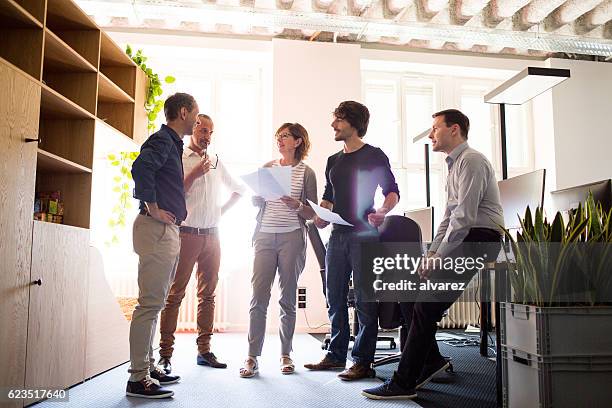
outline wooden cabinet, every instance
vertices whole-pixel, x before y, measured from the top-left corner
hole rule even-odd
[[[89,249],[94,141],[108,136],[98,131],[101,127],[131,139],[143,140],[146,135],[135,134],[147,129],[143,106],[147,78],[136,65],[72,0],[0,0],[0,181],[0,363],[0,387],[30,388],[69,387],[122,362],[105,356],[109,345],[100,341],[92,342],[92,349],[87,352],[87,332],[102,337],[106,327],[114,327],[126,339],[115,338],[112,347],[124,346],[117,352],[118,358],[127,358],[127,327],[111,313],[121,316],[118,307],[110,308],[114,299],[108,285],[103,292],[89,287]],[[64,225],[32,220],[36,191],[60,191],[64,206]],[[95,285],[103,287],[104,271],[96,268]],[[93,305],[92,318],[87,313],[89,305]],[[11,406],[22,406],[22,400]]]
[[[89,231],[85,229],[33,220],[31,280],[41,283],[30,286],[30,297],[25,387],[29,389],[66,388],[84,379],[88,280],[88,262],[89,244]]]
[[[0,109],[0,240],[1,244],[0,279],[0,360],[4,366],[0,373],[0,387],[23,386],[25,373],[27,322],[30,283],[32,206],[34,195],[34,175],[36,167],[37,146],[35,142],[26,142],[27,138],[37,139],[40,98],[40,85],[0,60]]]

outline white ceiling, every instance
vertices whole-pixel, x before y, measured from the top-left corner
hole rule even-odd
[[[127,28],[184,31],[263,38],[289,38],[320,41],[357,42],[389,45],[403,47],[483,53],[530,55],[542,57],[572,54],[599,56],[598,60],[612,60],[612,0],[76,0],[81,7],[104,28]]]

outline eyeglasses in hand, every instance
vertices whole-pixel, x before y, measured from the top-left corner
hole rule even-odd
[[[217,168],[219,157],[218,159],[218,154],[215,154],[215,158],[213,161],[211,158],[206,151],[203,158],[206,160],[207,158],[210,162],[210,167],[211,169],[215,169]]]

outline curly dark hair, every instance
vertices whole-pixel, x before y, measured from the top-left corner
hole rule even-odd
[[[363,138],[367,131],[370,115],[368,108],[364,105],[355,101],[342,101],[334,111],[334,117],[341,119],[346,120],[352,127],[356,129],[359,137]]]

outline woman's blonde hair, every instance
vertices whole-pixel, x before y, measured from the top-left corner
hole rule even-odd
[[[294,155],[297,160],[301,161],[306,158],[310,149],[310,143],[308,134],[305,128],[301,124],[297,123],[290,123],[288,122],[281,125],[277,130],[275,135],[278,136],[283,130],[287,129],[292,136],[296,139],[301,139],[302,143],[296,148]]]

